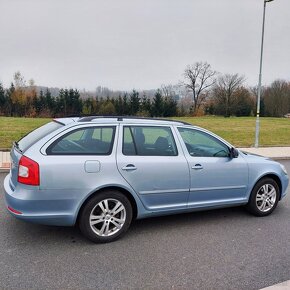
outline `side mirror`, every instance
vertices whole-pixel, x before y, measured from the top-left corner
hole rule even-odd
[[[232,147],[231,149],[230,147],[230,158],[237,158],[239,156],[239,152],[236,148]]]

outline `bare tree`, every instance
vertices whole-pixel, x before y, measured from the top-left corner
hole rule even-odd
[[[234,102],[235,96],[236,91],[242,86],[245,80],[243,76],[241,76],[238,74],[225,74],[219,76],[215,85],[213,92],[216,103],[223,106],[224,108],[224,115],[229,117],[232,113],[232,107]]]
[[[169,85],[162,84],[161,87],[161,91],[163,96],[166,97],[173,97],[177,94],[176,91],[177,88],[176,85],[169,84]]]
[[[265,86],[262,86],[261,89],[260,110],[260,115],[261,117],[265,116],[265,104],[264,100],[266,88]],[[256,85],[257,86],[250,87],[249,90],[254,101],[254,107],[255,105],[254,111],[253,111],[256,116],[256,111],[258,96],[258,86]]]
[[[193,102],[193,109],[192,111],[194,115],[196,115],[201,105],[205,100],[208,95],[207,92],[209,88],[215,83],[214,77],[216,72],[212,70],[210,65],[206,62],[197,62],[187,66],[185,70],[183,75],[186,80],[182,83],[188,91],[192,94]]]
[[[17,103],[24,107],[26,102],[26,96],[25,92],[26,82],[24,78],[20,72],[18,71],[14,74],[13,78],[14,78],[15,89],[11,97],[12,101],[13,104],[17,104]]]
[[[26,86],[26,82],[24,78],[20,72],[21,71],[16,71],[18,72],[14,73],[14,77],[13,75],[15,86],[17,88],[24,88]]]
[[[286,114],[290,112],[290,83],[287,82],[283,80],[275,80],[271,85],[270,87],[266,88],[264,96],[265,110],[267,116],[281,117]]]

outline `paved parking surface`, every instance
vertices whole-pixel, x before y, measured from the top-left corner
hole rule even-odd
[[[241,208],[224,209],[136,221],[123,239],[110,244],[96,245],[84,239],[76,228],[52,227],[29,224],[14,219],[5,210],[3,195],[1,193],[0,207],[0,289],[141,289],[258,289],[290,279],[290,194],[281,202],[276,210],[271,216],[264,218],[257,218],[250,215]],[[5,174],[1,173],[0,178],[0,191],[3,192],[3,181]],[[284,161],[288,171],[290,173],[290,161]]]

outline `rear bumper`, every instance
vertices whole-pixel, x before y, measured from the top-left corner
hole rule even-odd
[[[10,177],[9,173],[4,180],[4,190],[6,207],[10,214],[19,219],[22,220],[35,223],[48,225],[67,226],[72,226],[75,224],[77,208],[77,200],[72,197],[63,194],[56,199],[52,200],[50,196],[54,196],[51,192],[39,190],[39,188],[35,189],[31,189],[31,186],[27,187],[24,186],[19,189],[17,188],[13,190],[9,183]]]

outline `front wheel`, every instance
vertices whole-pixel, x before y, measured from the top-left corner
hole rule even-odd
[[[121,237],[129,228],[132,218],[132,207],[126,196],[117,191],[104,191],[92,197],[85,205],[80,215],[79,224],[80,229],[84,236],[85,236],[92,241],[98,243],[105,243],[114,241]]]
[[[254,187],[251,194],[250,199],[247,205],[247,208],[249,212],[257,216],[266,216],[272,213],[276,207],[278,203],[280,195],[280,191],[278,186],[277,184],[273,179],[269,178],[264,178],[259,181]]]

